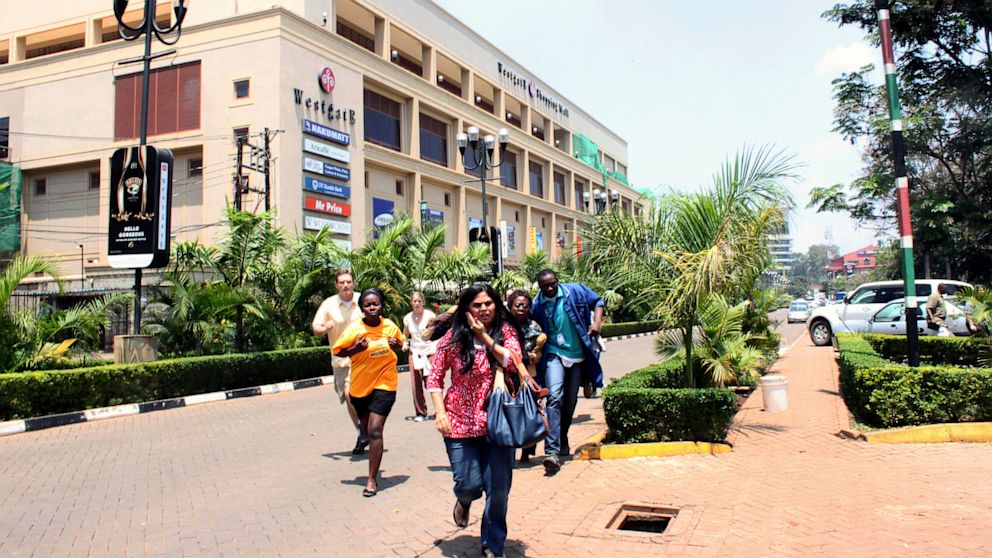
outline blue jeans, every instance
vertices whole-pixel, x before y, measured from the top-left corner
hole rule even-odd
[[[481,525],[481,542],[497,555],[502,555],[507,534],[506,517],[508,505],[508,496],[510,492],[515,449],[511,447],[502,447],[489,444],[484,436],[474,438],[444,438],[445,443],[454,478],[454,495],[463,506],[468,506],[485,492],[486,500]]]
[[[576,406],[578,391],[582,375],[582,363],[575,364],[571,367],[566,369],[558,356],[549,354],[545,375],[545,379],[549,393],[547,400],[546,411],[549,429],[548,435],[545,440],[545,453],[549,455],[570,455],[570,448],[568,438],[568,433]]]

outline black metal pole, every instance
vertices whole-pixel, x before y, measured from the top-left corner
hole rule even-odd
[[[264,151],[265,161],[264,184],[265,195],[264,202],[265,211],[270,211],[270,137],[269,128],[264,128]]]
[[[141,113],[140,128],[140,144],[139,149],[143,149],[147,143],[148,104],[150,84],[151,43],[155,22],[155,7],[154,0],[145,0],[144,23],[145,45],[143,60]],[[135,294],[134,313],[134,335],[140,335],[141,317],[142,269],[136,268],[135,273],[134,290]]]
[[[481,155],[481,167],[482,173],[481,190],[482,196],[483,228],[483,234],[485,238],[489,238],[488,226],[487,195],[486,191],[487,187],[487,167],[488,169],[487,152],[484,141],[480,143],[478,155]]]
[[[237,163],[236,180],[234,196],[235,209],[239,211],[242,209],[241,199],[243,186],[243,157],[244,139],[239,136],[236,140],[237,146]]]

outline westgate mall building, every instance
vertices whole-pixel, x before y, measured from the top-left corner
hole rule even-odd
[[[233,200],[239,135],[261,148],[266,127],[271,134],[271,203],[280,224],[292,233],[329,228],[339,242],[359,246],[370,227],[401,211],[448,225],[446,247],[466,247],[470,228],[482,224],[482,199],[478,171],[466,170],[454,137],[475,125],[482,136],[509,129],[509,148],[504,163],[489,175],[488,224],[505,230],[505,261],[511,266],[538,249],[556,255],[571,248],[596,211],[610,203],[631,214],[642,211],[643,198],[626,183],[627,142],[429,0],[215,0],[192,2],[175,55],[156,60],[150,82],[149,143],[175,151],[172,240],[214,241],[225,204]],[[110,156],[115,148],[137,144],[141,93],[140,64],[121,66],[117,62],[143,53],[143,39],[128,43],[119,38],[111,0],[47,0],[43,3],[18,2],[0,18],[0,162],[22,170],[21,252],[57,260],[70,283],[90,288],[130,285],[131,274],[107,268]],[[248,191],[241,206],[251,210],[264,207],[262,173],[247,168],[263,166],[247,147],[242,155]],[[164,28],[174,17],[170,2],[159,2],[156,16]],[[125,19],[135,25],[140,20],[144,2],[131,1]],[[153,40],[153,53],[169,48]]]

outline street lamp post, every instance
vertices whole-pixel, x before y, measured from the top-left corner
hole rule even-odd
[[[135,41],[144,35],[144,52],[142,56],[120,61],[122,65],[143,62],[140,131],[140,146],[144,147],[147,142],[147,133],[150,66],[152,60],[176,53],[175,48],[152,54],[151,49],[152,34],[162,43],[170,46],[177,43],[181,34],[181,26],[185,17],[190,0],[173,0],[173,9],[177,20],[169,27],[163,30],[156,21],[156,0],[144,0],[144,9],[142,23],[134,28],[123,21],[128,4],[128,0],[114,0],[114,13],[118,23],[118,33],[124,41]],[[142,268],[135,268],[135,276],[134,335],[140,334],[141,306],[141,286]],[[174,38],[167,37],[174,32]]]
[[[498,163],[495,156],[496,138],[491,135],[485,135],[482,142],[479,141],[479,129],[473,125],[467,129],[467,133],[459,133],[456,137],[459,152],[464,162],[464,156],[467,148],[471,147],[472,163],[465,163],[465,170],[481,170],[482,215],[483,213],[482,233],[479,238],[480,241],[489,242],[487,191],[488,170],[499,166],[503,162],[508,144],[509,133],[506,128],[500,129],[498,133],[499,152]],[[500,264],[501,258],[496,258],[496,272],[501,274]]]

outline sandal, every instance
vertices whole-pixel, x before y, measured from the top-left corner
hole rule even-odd
[[[365,488],[363,491],[363,497],[372,497],[376,496],[377,492],[377,489],[373,489]]]
[[[453,512],[453,520],[456,526],[463,528],[467,527],[469,516],[469,507],[465,506],[462,506],[460,502],[456,500]]]

